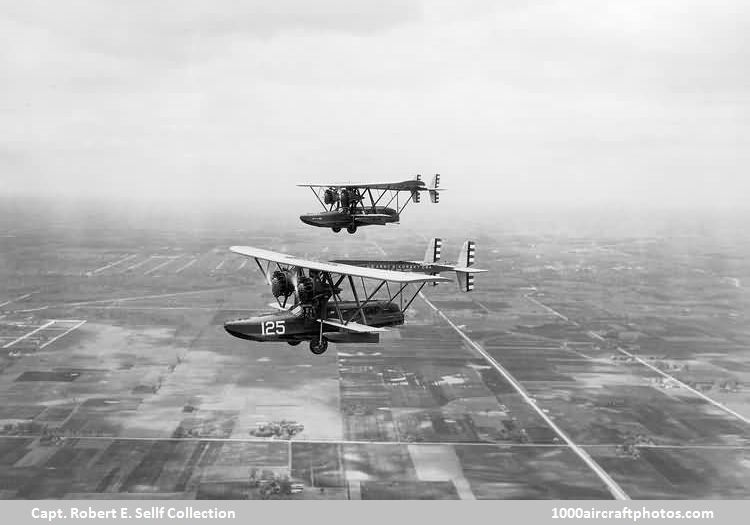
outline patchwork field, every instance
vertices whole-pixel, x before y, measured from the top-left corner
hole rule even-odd
[[[462,296],[451,283],[425,288],[407,313],[407,324],[384,335],[378,344],[333,345],[325,355],[313,356],[305,345],[263,344],[234,339],[223,330],[224,321],[265,311],[273,296],[255,267],[226,249],[233,244],[250,244],[316,258],[420,258],[427,240],[418,229],[362,231],[352,238],[294,228],[281,239],[268,235],[268,228],[200,231],[127,230],[116,224],[82,230],[65,223],[36,227],[7,220],[0,244],[0,495],[5,498],[300,498],[321,499],[676,498],[750,498],[750,324],[748,320],[750,269],[744,265],[740,245],[711,238],[575,238],[547,235],[494,233],[486,227],[468,233],[478,245],[477,265],[491,271],[477,277],[475,293]],[[457,251],[467,233],[447,230],[444,245]],[[269,431],[286,425],[297,429],[293,435]]]

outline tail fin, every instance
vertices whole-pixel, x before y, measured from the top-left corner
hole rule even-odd
[[[469,267],[473,265],[475,261],[475,241],[466,241],[463,245],[459,254],[457,261],[457,266]]]
[[[474,288],[474,273],[466,271],[456,270],[457,281],[459,290],[465,292],[471,292]]]
[[[466,241],[462,247],[456,265],[454,269],[456,273],[459,290],[466,292],[471,292],[474,288],[474,273],[486,272],[487,270],[475,268],[473,267],[475,260],[475,241]]]
[[[412,189],[411,193],[411,197],[413,202],[415,203],[419,203],[420,201],[420,192]],[[417,174],[414,180],[421,181],[421,174]]]
[[[439,238],[432,238],[429,243],[426,250],[424,260],[424,264],[433,264],[438,262],[441,258],[441,254],[442,240]]]
[[[432,203],[439,203],[439,189],[438,191],[440,180],[440,174],[435,174],[432,180],[430,185],[429,190],[430,199]]]

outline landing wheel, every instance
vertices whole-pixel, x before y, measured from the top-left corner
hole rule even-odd
[[[339,233],[341,231],[341,227],[333,227],[332,229],[334,233]]]
[[[322,338],[320,341],[316,340],[310,340],[310,350],[313,354],[318,355],[323,354],[327,350],[328,346],[328,341],[326,338]]]
[[[288,344],[292,346],[296,346],[300,344],[302,342],[300,341],[287,341]]]
[[[347,232],[350,234],[354,234],[357,230],[357,226],[354,224],[350,224],[352,225],[347,226]]]

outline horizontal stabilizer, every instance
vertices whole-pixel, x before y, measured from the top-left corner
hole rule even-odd
[[[457,272],[470,273],[483,273],[489,271],[485,269],[481,269],[473,267],[463,267],[455,266],[451,268],[451,269]]]

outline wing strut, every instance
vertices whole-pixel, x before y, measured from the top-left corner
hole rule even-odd
[[[380,283],[374,290],[365,300],[357,310],[344,324],[346,324],[356,318],[357,315],[361,313],[365,305],[367,305],[373,297],[383,286],[386,281],[381,281]]]
[[[321,200],[319,195],[317,191],[311,186],[309,186],[311,190],[314,194],[315,195],[317,200],[319,201],[322,206],[324,210],[328,211],[328,209],[323,201]]]
[[[334,302],[335,308],[340,322],[344,322],[339,306],[339,301],[337,295],[335,291],[337,287],[335,286],[331,277],[330,273],[326,272],[325,276],[328,282],[332,288],[332,295]],[[323,319],[321,315],[321,322]],[[322,327],[322,321],[321,324]]]
[[[390,293],[389,296],[389,302],[392,302],[397,296],[401,296],[403,291],[408,285],[408,283],[404,283],[400,288],[394,295],[390,296]],[[403,302],[400,303],[403,305]]]
[[[271,284],[270,279],[261,264],[258,258],[254,258],[254,259],[260,270],[265,279],[269,285]]]
[[[385,206],[387,207],[390,206],[393,201],[397,198],[398,194],[398,192],[394,192],[389,200],[386,204]],[[384,191],[382,195],[381,193],[381,197],[386,194],[385,193]],[[397,203],[397,208],[398,206],[398,201]],[[379,198],[378,201],[380,200]]]
[[[411,201],[413,199],[409,198],[408,198],[404,204],[398,210],[398,214],[401,215],[402,211],[406,208]],[[397,200],[397,209],[398,207],[398,198]]]
[[[362,192],[361,194],[358,188],[357,193],[358,199],[358,203],[360,206],[364,214],[367,214],[367,208],[364,201],[365,201],[365,198]]]
[[[375,201],[373,204],[373,209],[375,208],[378,203],[383,197],[386,193],[386,191],[382,191],[379,196]]]
[[[360,303],[354,282],[352,277],[351,276],[347,276],[355,301],[355,303],[358,308],[360,307]],[[362,319],[364,324],[367,324],[367,321],[363,310],[362,315]]]
[[[341,275],[334,285],[334,289],[338,289],[340,285],[343,281],[345,277],[345,275]],[[339,300],[340,298],[340,294],[335,294],[339,296]]]
[[[406,311],[410,305],[425,285],[424,281],[419,287],[407,304],[406,307],[402,308],[402,312]]]
[[[318,313],[318,317],[321,319],[319,331],[319,344],[322,344],[323,338],[323,327],[324,323],[322,321],[322,316],[320,316],[320,310]]]

